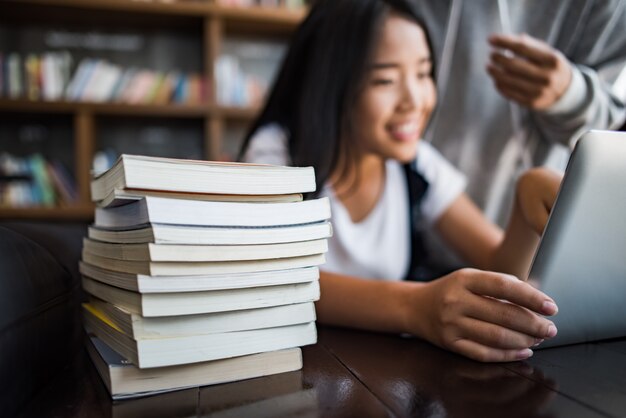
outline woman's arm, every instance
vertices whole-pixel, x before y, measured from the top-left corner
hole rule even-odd
[[[463,193],[446,211],[437,222],[435,226],[444,240],[472,265],[480,269],[491,270],[512,274],[524,280],[544,227],[557,194],[562,176],[552,171],[541,168],[535,168],[528,171],[521,176],[517,184],[516,196],[511,216],[505,234],[499,227],[487,220],[474,203]]]
[[[526,172],[518,181],[514,206],[504,238],[492,256],[492,269],[512,274],[523,280],[527,279],[528,270],[555,200],[562,180],[562,175],[547,169],[535,168]]]
[[[462,269],[435,281],[424,283],[371,280],[324,272],[320,278],[322,298],[315,304],[319,322],[334,325],[345,326],[376,331],[413,334],[446,349],[480,361],[512,361],[526,358],[533,354],[529,347],[556,334],[556,329],[552,322],[536,314],[551,315],[556,313],[556,306],[552,300],[540,291],[525,283],[505,274],[469,269]]]

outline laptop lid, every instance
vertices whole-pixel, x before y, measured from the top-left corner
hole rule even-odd
[[[579,140],[570,158],[561,187],[533,261],[529,276],[529,282],[553,298],[559,307],[559,313],[551,318],[557,327],[559,335],[542,343],[539,348],[626,336],[626,132],[590,131]]]

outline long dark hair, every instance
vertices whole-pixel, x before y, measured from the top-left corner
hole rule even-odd
[[[354,158],[353,147],[342,139],[344,130],[349,129],[348,110],[355,101],[359,87],[366,74],[366,67],[384,19],[392,10],[416,22],[424,31],[432,56],[432,45],[424,22],[411,5],[410,0],[317,0],[312,7],[310,13],[293,35],[290,46],[264,108],[246,136],[240,155],[241,160],[252,137],[260,127],[272,123],[277,123],[285,130],[289,138],[289,155],[294,166],[314,166],[316,174],[317,194],[337,167],[346,168]]]

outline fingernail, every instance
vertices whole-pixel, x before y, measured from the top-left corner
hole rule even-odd
[[[542,310],[544,314],[550,315],[554,315],[558,312],[558,308],[556,304],[552,302],[548,301],[545,301],[542,306]]]
[[[517,360],[521,360],[526,359],[532,356],[533,355],[533,351],[532,350],[527,348],[528,349],[524,349],[517,352],[516,357]]]
[[[552,323],[548,328],[546,335],[546,338],[552,338],[557,335],[557,329]]]
[[[532,346],[532,347],[536,347],[540,345],[543,341],[544,343],[544,339],[537,338],[536,340],[535,338],[535,342]]]

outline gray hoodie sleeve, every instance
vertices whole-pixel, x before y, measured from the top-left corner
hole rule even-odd
[[[537,127],[541,132],[543,137],[568,145],[587,129],[617,129],[623,124],[626,117],[626,92],[617,93],[613,88],[614,83],[626,65],[626,0],[597,0],[592,2],[586,2],[586,10],[577,22],[567,20],[563,23],[573,30],[559,40],[557,47],[563,52],[581,75],[584,81],[584,100],[573,108],[558,112],[535,112],[533,116]]]

